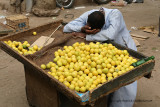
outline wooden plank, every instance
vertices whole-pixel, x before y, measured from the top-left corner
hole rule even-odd
[[[144,39],[148,39],[149,37],[144,36],[136,34],[131,34],[132,37],[140,38]]]
[[[154,34],[157,34],[158,36],[158,31],[156,30],[154,30]]]
[[[142,31],[149,33],[158,34],[158,31],[149,29],[147,29],[147,28]]]
[[[109,107],[107,106],[108,104],[108,99],[107,101],[108,97],[109,96],[105,96],[97,100],[92,104],[88,105],[88,104],[84,106],[79,104],[78,103],[73,101],[74,100],[69,99],[68,97],[63,94],[60,93],[59,95],[60,97],[60,107]]]
[[[36,40],[31,46],[32,48],[35,44],[36,45],[39,47],[43,47],[44,44],[48,38],[49,37],[42,36]],[[48,45],[53,42],[55,38],[50,38],[46,44],[45,46]]]
[[[5,34],[7,34],[13,32],[14,30],[8,26],[1,23],[0,24],[0,35]]]
[[[5,18],[13,21],[22,20],[20,19],[24,19],[28,18],[24,15],[20,15],[22,14],[18,15],[14,15],[8,16]]]
[[[158,32],[159,31],[155,30],[154,26],[143,26],[145,27],[140,27],[137,29],[142,30],[145,32],[154,34],[158,34]]]
[[[32,68],[25,65],[24,64],[25,72],[26,88],[26,93],[27,99],[29,103],[30,106],[43,107],[51,107],[51,105],[54,105],[54,107],[59,107],[59,103],[58,94],[56,89],[54,85],[52,85],[47,81],[45,80],[47,79],[43,79],[42,76],[38,75],[37,73],[33,73],[32,74],[33,70]]]
[[[134,37],[131,38],[138,40],[142,40],[142,41],[146,40],[146,39]]]
[[[133,39],[136,45],[136,47],[140,46],[140,43],[135,39]]]

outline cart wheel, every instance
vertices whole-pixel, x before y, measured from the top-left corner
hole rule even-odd
[[[56,0],[56,2],[57,6],[61,8],[62,7],[64,7],[66,9],[71,8],[73,5],[75,0]]]
[[[30,107],[37,107],[29,103],[28,96],[27,87],[25,87],[26,95],[28,103]]]
[[[132,0],[124,0],[129,4],[133,2],[133,0]]]
[[[101,4],[105,4],[111,1],[112,0],[94,0],[96,3]]]

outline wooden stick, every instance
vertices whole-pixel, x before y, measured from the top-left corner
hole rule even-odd
[[[141,38],[146,39],[150,38],[145,36],[135,34],[131,34],[132,37]]]
[[[47,39],[43,45],[43,48],[47,43],[48,41],[52,36],[62,25],[61,23],[56,29],[56,31],[55,29],[52,33]]]

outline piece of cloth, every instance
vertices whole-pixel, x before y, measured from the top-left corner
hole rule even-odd
[[[109,104],[109,107],[132,107],[136,98],[137,90],[137,81],[133,83],[126,86],[122,87],[116,91],[110,94],[109,97],[109,102],[108,100]]]
[[[134,50],[137,51],[136,45],[130,35],[126,27],[123,17],[121,13],[118,9],[111,9],[103,8],[105,13],[105,23],[103,27],[100,32],[96,33],[97,34],[86,35],[86,40],[89,41],[100,41],[113,40],[118,44],[125,46]],[[137,81],[129,85],[122,87],[121,88],[110,95],[110,107],[132,107],[134,103],[135,97],[136,99],[137,89]],[[78,18],[70,22],[65,26],[64,27],[63,32],[81,32],[81,28],[87,24],[88,16],[90,14],[95,11],[100,11],[97,9],[93,9],[95,10],[88,11],[83,14]]]

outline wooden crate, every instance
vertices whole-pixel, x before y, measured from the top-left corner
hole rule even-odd
[[[6,17],[6,21],[8,26],[13,27],[11,28],[15,29],[16,32],[27,30],[29,27],[29,18],[23,15],[12,15],[14,16],[10,16]]]
[[[37,61],[31,58],[27,58],[24,56],[19,54],[8,46],[2,41],[7,40],[15,40],[22,41],[27,40],[30,42],[35,42],[33,41],[35,37],[36,36],[29,36],[33,31],[37,31],[37,34],[42,33],[41,35],[46,34],[50,28],[52,32],[56,27],[54,26],[58,26],[61,22],[60,21],[55,23],[50,23],[36,28],[30,29],[30,30],[15,34],[16,35],[11,35],[6,37],[0,38],[0,43],[1,49],[2,49],[12,56],[17,59],[24,64],[25,68],[25,69],[26,79],[26,85],[29,83],[31,84],[31,82],[27,82],[31,79],[27,79],[27,78],[31,77],[26,75],[28,75],[29,72],[33,79],[34,78],[40,78],[42,81],[40,81],[31,86],[32,85],[28,85],[31,89],[29,90],[34,89],[35,84],[39,84],[39,87],[44,87],[53,88],[54,92],[56,87],[57,94],[53,94],[51,98],[54,96],[59,99],[60,98],[56,97],[58,92],[62,93],[63,95],[67,96],[67,98],[73,102],[77,102],[78,105],[89,106],[87,105],[91,106],[92,104],[96,104],[97,100],[99,102],[104,99],[104,97],[110,93],[115,91],[121,87],[131,83],[137,80],[146,75],[150,74],[155,64],[155,60],[151,60],[147,62],[124,74],[119,77],[112,80],[103,84],[102,86],[90,91],[88,95],[88,101],[84,102],[83,102],[81,98],[76,92],[71,90],[63,84],[47,73],[47,71],[41,69],[40,66]],[[42,103],[50,102],[47,99],[50,93],[46,93],[46,99],[44,95],[42,95],[41,95],[46,89],[41,88],[42,90],[37,93],[35,92],[37,91],[26,91],[31,93],[26,96],[33,100],[29,100],[29,103],[34,105],[36,106],[43,105]],[[132,56],[138,59],[144,58],[148,57],[140,53],[117,44],[111,41],[107,42],[111,43],[119,49],[124,50],[122,49],[127,49],[131,56]],[[50,61],[54,58],[53,54],[49,56],[43,56],[45,57],[49,57],[50,60],[41,60],[45,63]],[[38,98],[38,97],[42,97],[43,96],[43,97],[45,101],[43,102],[39,99]],[[47,51],[53,52],[51,48]],[[42,85],[45,84],[47,83],[50,85]],[[34,80],[36,81],[40,79],[38,79]],[[41,82],[43,83],[40,85]],[[31,95],[34,94],[35,96]],[[63,47],[63,46],[64,45],[60,46]]]

